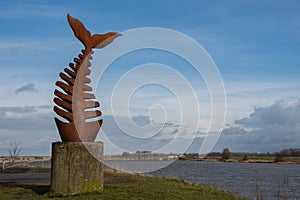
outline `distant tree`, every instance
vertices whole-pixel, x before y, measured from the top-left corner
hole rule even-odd
[[[226,160],[230,159],[230,152],[228,148],[224,148],[222,154],[221,153],[221,158],[222,160]]]
[[[290,156],[295,156],[295,150],[292,148],[290,148],[289,151],[290,152]]]
[[[16,159],[19,155],[22,149],[21,145],[20,147],[20,142],[14,141],[10,143],[8,148],[8,152],[10,157],[12,160],[12,165],[13,165]]]
[[[289,156],[290,154],[290,150],[288,149],[284,149],[280,151],[280,154],[283,156]]]
[[[243,161],[247,161],[248,159],[248,158],[247,154],[244,154],[242,160]]]
[[[129,157],[130,155],[130,153],[125,151],[122,153],[122,157]]]
[[[275,157],[274,162],[278,162],[276,163],[280,162],[284,162],[284,158],[283,154],[279,153],[276,153]]]

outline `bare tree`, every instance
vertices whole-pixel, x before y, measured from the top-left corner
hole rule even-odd
[[[10,157],[12,160],[12,165],[14,164],[15,160],[19,155],[22,149],[21,145],[20,147],[20,142],[14,141],[12,142],[11,142],[8,148],[8,152]]]

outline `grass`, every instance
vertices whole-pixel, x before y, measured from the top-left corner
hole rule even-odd
[[[170,199],[171,200],[191,200],[210,199],[214,200],[221,199],[244,199],[226,191],[213,188],[209,186],[197,184],[192,184],[180,179],[155,177],[129,174],[112,172],[105,172],[105,180],[104,191],[101,193],[94,193],[76,196],[61,198],[48,198],[49,186],[26,185],[20,186],[0,186],[0,199],[10,200],[11,199],[49,199],[53,200],[58,199],[83,199],[128,200],[150,200],[155,199],[166,200]]]

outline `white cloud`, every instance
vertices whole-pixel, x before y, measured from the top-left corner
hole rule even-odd
[[[40,78],[35,78],[35,83],[28,83],[28,80],[32,80],[32,76],[33,77],[38,75],[32,73],[12,76],[4,77],[2,78],[0,75],[0,98],[1,106],[8,106],[12,107],[21,106],[39,106],[47,104],[50,105],[52,104],[53,94],[55,88],[54,85],[55,80],[51,85],[48,81],[45,81],[47,72],[45,72],[45,77],[41,76]]]
[[[273,105],[264,107],[256,107],[252,113],[247,117],[236,120],[233,125],[224,129],[220,139],[215,149],[219,150],[223,148],[227,147],[235,151],[248,151],[271,152],[279,151],[285,148],[298,148],[300,145],[300,101],[285,101],[281,100],[274,103]]]
[[[36,85],[32,83],[28,83],[30,84],[27,84],[21,87],[16,89],[15,92],[17,94],[23,92],[28,92],[32,93],[33,92],[37,92],[38,90],[36,87]]]

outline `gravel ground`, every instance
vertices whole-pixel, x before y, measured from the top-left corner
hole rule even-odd
[[[3,185],[50,185],[50,182],[51,172],[50,168],[41,168],[37,169],[33,168],[8,168],[10,169],[6,169],[3,173],[1,170],[0,175],[0,186]]]

